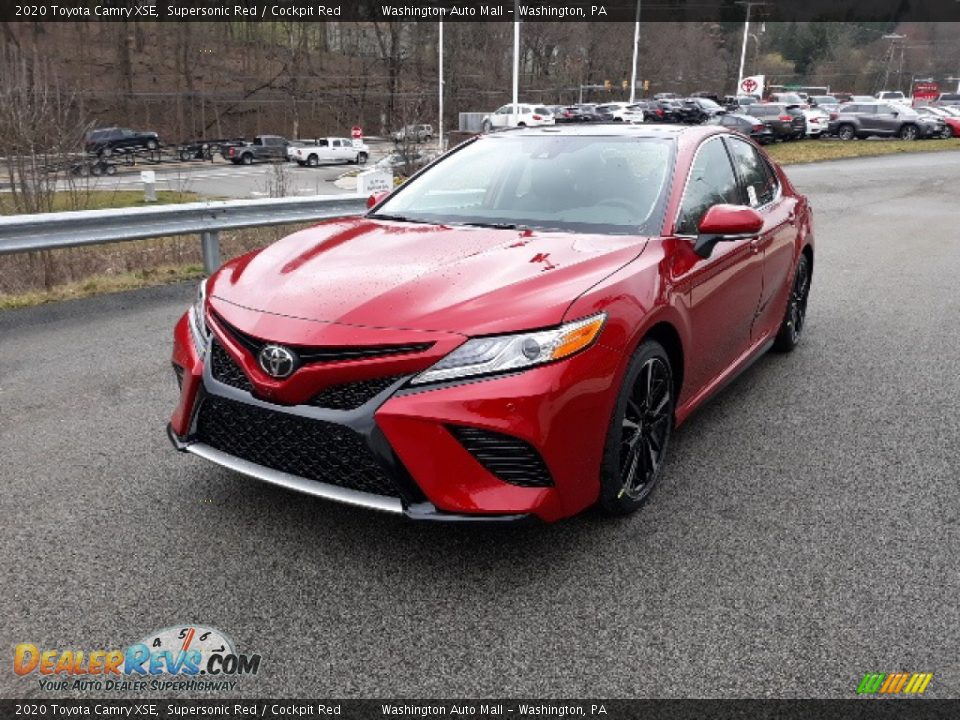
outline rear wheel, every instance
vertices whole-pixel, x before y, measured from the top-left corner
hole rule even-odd
[[[184,162],[189,161],[192,157],[192,153],[187,149],[181,149],[179,152],[179,159]]]
[[[319,163],[318,155],[312,154],[307,158],[307,165],[311,167],[317,167]]]
[[[774,349],[783,352],[790,352],[796,347],[800,340],[804,328],[806,311],[811,278],[809,260],[806,254],[801,254],[795,274],[784,318],[774,343]]]
[[[610,515],[626,515],[639,509],[648,498],[659,477],[673,428],[675,400],[671,363],[663,347],[653,340],[646,340],[639,346],[630,363],[619,394],[607,436],[601,471],[600,507]]]
[[[367,153],[362,152],[357,155],[356,163],[362,165],[366,164],[368,157]]]
[[[837,133],[839,139],[846,141],[853,140],[856,134],[853,126],[848,124],[844,124],[838,128]]]
[[[252,165],[253,161],[253,155],[248,153],[241,156],[241,163],[244,165]]]
[[[157,149],[158,147],[158,143],[156,140],[152,139],[147,141],[146,146],[148,150],[153,151]]]

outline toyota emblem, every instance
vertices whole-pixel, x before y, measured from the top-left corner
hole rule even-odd
[[[261,369],[272,377],[279,378],[285,378],[292,374],[296,368],[297,362],[296,355],[290,350],[282,346],[270,344],[262,348],[258,358]]]

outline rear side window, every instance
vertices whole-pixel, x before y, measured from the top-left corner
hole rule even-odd
[[[776,196],[778,184],[772,169],[755,148],[749,144],[735,138],[728,138],[728,143],[732,159],[746,191],[749,205],[755,208],[768,204],[774,200]]]
[[[676,233],[682,235],[697,235],[700,222],[708,209],[717,204],[741,204],[740,192],[730,160],[721,139],[717,138],[709,140],[700,148],[689,175],[677,223]]]

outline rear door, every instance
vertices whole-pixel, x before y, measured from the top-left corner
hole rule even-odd
[[[793,265],[797,232],[796,209],[797,199],[783,196],[775,171],[763,156],[752,144],[731,136],[726,140],[746,203],[757,210],[764,218],[764,227],[753,243],[754,249],[763,255],[763,276],[761,293],[751,333],[751,339],[755,341],[777,328],[782,318],[787,286]]]
[[[709,208],[718,204],[744,204],[742,191],[722,136],[715,136],[706,140],[699,148],[688,176],[674,231],[675,235],[692,239],[681,246],[672,265],[675,283],[686,290],[691,330],[690,356],[697,359],[687,371],[691,389],[695,393],[716,379],[742,356],[750,345],[750,334],[762,290],[763,276],[763,258],[755,243],[750,239],[717,243],[710,257],[702,258],[693,252],[693,239],[697,238],[699,222]]]

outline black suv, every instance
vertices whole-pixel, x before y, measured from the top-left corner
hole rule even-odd
[[[125,152],[144,149],[152,151],[158,149],[160,145],[158,133],[146,131],[135,131],[127,128],[111,127],[91,130],[85,137],[85,150],[96,155],[107,157],[116,152]]]
[[[775,103],[758,103],[749,106],[749,114],[761,120],[771,131],[775,139],[785,140],[800,139],[804,137],[806,132],[806,121],[802,111],[798,106]]]

